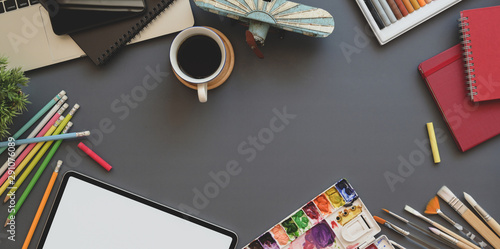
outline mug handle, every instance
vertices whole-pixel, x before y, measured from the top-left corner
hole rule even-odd
[[[200,102],[203,103],[207,102],[207,87],[208,83],[200,83],[202,84],[197,84],[198,95],[199,99]]]

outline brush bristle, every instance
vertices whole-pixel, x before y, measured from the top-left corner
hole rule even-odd
[[[471,197],[473,196],[471,196],[465,192],[463,192],[464,196],[464,197],[469,204],[474,207],[478,205],[476,201]]]
[[[426,207],[425,213],[428,214],[437,214],[437,210],[440,209],[439,201],[437,196],[433,197],[428,203]]]
[[[439,236],[441,233],[441,231],[435,228],[431,227],[428,228],[435,234]]]
[[[374,219],[380,224],[385,224],[386,222],[387,221],[377,216],[373,216]]]
[[[414,215],[418,216],[422,216],[420,213],[411,207],[407,205],[406,204],[404,210],[405,210],[413,214]]]
[[[444,186],[437,192],[437,195],[441,198],[446,202],[448,203],[453,197],[456,197],[453,193],[448,187]]]

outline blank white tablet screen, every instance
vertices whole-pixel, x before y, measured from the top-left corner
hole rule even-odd
[[[46,238],[43,248],[60,249],[100,248],[104,249],[171,248],[196,249],[224,249],[229,248],[232,241],[231,237],[217,232],[126,197],[70,176]]]

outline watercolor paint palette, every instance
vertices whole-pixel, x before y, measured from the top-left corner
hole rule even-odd
[[[381,45],[383,45],[431,18],[461,1],[463,0],[356,0],[357,3]]]
[[[358,248],[365,249],[394,249],[385,236],[375,239],[374,237],[381,229],[355,191],[346,179],[342,179],[307,203],[243,248],[244,249],[350,249]]]

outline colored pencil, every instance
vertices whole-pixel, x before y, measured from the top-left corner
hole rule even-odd
[[[12,136],[15,139],[19,138],[23,133],[27,130],[43,115],[54,105],[55,105],[58,100],[67,93],[63,90],[53,98],[33,117],[20,129]],[[0,148],[0,154],[4,152],[7,148]]]
[[[383,209],[384,211],[388,213],[394,217],[407,224],[411,226],[417,230],[432,238],[437,241],[449,246],[453,246],[446,240],[445,240],[431,232],[413,223],[399,215],[390,211],[386,209]]]
[[[63,103],[67,100],[67,96],[65,94],[58,102],[49,112],[28,136],[27,138],[32,138],[36,136],[42,136],[44,135],[46,131],[44,132],[40,132],[44,127],[48,127],[47,130],[54,124],[58,117],[57,114],[59,109],[60,111],[65,105],[66,107],[63,111],[68,107],[68,105]],[[13,156],[9,155],[9,159],[12,160],[16,160],[20,153],[24,151],[24,149],[29,145],[21,145],[15,151]],[[5,172],[8,167],[9,160],[7,160],[2,166],[0,169],[0,175],[1,175]],[[56,117],[55,119],[53,118]]]
[[[99,156],[93,151],[89,148],[82,142],[81,141],[78,145],[78,149],[79,148],[92,158],[95,161],[109,172],[112,168],[112,166]]]
[[[25,158],[28,157],[33,149],[36,145],[37,144],[30,144],[22,153],[22,154],[17,157],[13,165],[11,165],[7,168],[11,171],[14,170],[20,165],[23,163]],[[59,114],[59,112],[54,115],[54,116],[38,134],[37,136],[43,136],[47,134],[47,135],[52,133],[55,129],[55,127],[51,132],[51,133],[48,133],[58,120],[61,118],[59,122],[63,121]],[[0,185],[1,185],[5,182],[9,175],[7,170],[7,172],[0,178]],[[31,157],[29,157],[28,161],[25,162],[25,165],[31,159],[34,154],[31,154]],[[60,108],[62,109],[64,106]]]
[[[2,194],[10,183],[11,180],[16,178],[13,172],[14,171],[19,171],[23,169],[30,161],[36,154],[43,145],[43,142],[35,145],[22,161],[18,164],[16,163],[11,169],[9,166],[9,170],[4,174],[0,180],[2,184],[0,188],[0,195]],[[45,134],[45,135],[50,136],[55,131],[57,127],[64,118],[62,115],[50,128]]]
[[[461,249],[471,249],[473,248],[469,246],[446,234],[435,228],[431,227],[429,227],[430,230],[437,235],[456,246]]]
[[[23,249],[27,249],[33,236],[35,230],[45,207],[47,201],[50,195],[51,191],[53,187],[59,171],[61,166],[63,162],[59,160],[55,169],[47,186],[46,190],[42,199],[39,206],[33,221],[31,225],[27,236],[24,242],[22,247]]]
[[[473,198],[473,197],[468,194],[464,192],[464,196],[467,201],[476,211],[483,219],[493,230],[496,234],[500,236],[500,226],[496,220],[494,219],[480,206],[478,204]]]
[[[418,217],[432,225],[436,227],[442,231],[464,243],[471,247],[475,249],[479,249],[481,248],[475,245],[471,242],[457,234],[451,231],[445,227],[434,221],[424,216],[414,209],[407,205],[406,205],[404,209],[417,217]]]
[[[43,147],[30,164],[23,175],[18,179],[15,177],[20,174],[23,169],[19,167],[14,171],[9,180],[8,179],[0,189],[0,194],[1,196],[7,187],[6,185],[12,185],[13,179],[16,179],[13,187],[9,188],[10,190],[8,194],[9,196],[13,194],[36,165],[43,156],[50,146],[52,145],[53,141],[47,141]],[[65,118],[63,120],[54,132],[55,136],[56,135],[60,134],[70,120],[78,109],[80,105],[76,104],[75,105]],[[45,143],[43,142],[37,144],[37,146]]]
[[[39,137],[27,139],[18,140],[14,142],[16,144],[14,145],[29,144],[43,142],[59,140],[63,140],[82,137],[88,136],[90,135],[90,131],[83,131],[81,132],[76,132],[72,133],[55,135],[49,136]],[[0,147],[5,146],[7,146],[7,142],[0,142]]]
[[[379,217],[375,216],[373,216],[374,218],[378,223],[383,225],[387,227],[401,235],[406,237],[411,240],[417,243],[425,248],[438,249],[440,249],[437,247],[429,244],[420,238],[413,235],[409,232]]]
[[[58,140],[51,149],[47,156],[44,160],[40,167],[35,174],[31,180],[29,184],[21,195],[21,197],[20,198],[16,198],[16,203],[14,208],[8,217],[14,217],[18,214],[21,207],[35,185],[49,163],[60,146],[63,140]],[[73,124],[72,122],[68,122],[68,123],[63,131],[63,133],[65,133],[70,129]],[[6,198],[4,201],[5,203],[9,198],[8,194]]]
[[[444,185],[438,192],[438,196],[442,198],[446,202],[457,212],[485,239],[489,242],[492,247],[496,248],[500,248],[500,238],[497,237],[496,234],[491,231],[473,212],[451,192],[451,190]]]
[[[430,200],[426,208],[425,213],[428,214],[437,214],[440,216],[452,225],[464,235],[484,249],[493,249],[492,247],[485,242],[479,237],[477,236],[461,225],[457,223],[441,211],[439,201],[437,196],[436,196]]]

